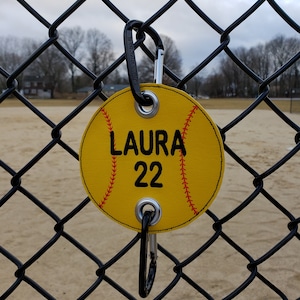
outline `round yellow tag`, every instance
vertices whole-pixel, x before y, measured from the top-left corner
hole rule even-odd
[[[138,107],[129,88],[116,93],[103,104],[96,112],[87,126],[82,139],[80,151],[80,165],[83,184],[90,198],[99,209],[112,219],[127,227],[137,231],[142,230],[138,211],[153,200],[155,210],[160,210],[156,217],[156,223],[149,227],[149,233],[165,232],[185,226],[207,210],[219,191],[224,171],[224,158],[223,143],[218,129],[206,111],[191,97],[183,91],[167,86],[159,84],[142,84],[140,90],[155,94],[157,101],[155,114],[148,114],[147,108]]]

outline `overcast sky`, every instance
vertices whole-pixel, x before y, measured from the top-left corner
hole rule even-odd
[[[173,7],[152,25],[158,33],[169,36],[175,43],[181,54],[185,70],[190,69],[202,60],[219,45],[220,36],[201,20],[184,1],[178,0]],[[268,41],[281,33],[289,37],[298,37],[298,33],[291,29],[277,14],[266,1],[256,12],[232,33],[230,47],[235,48],[240,46],[249,47]],[[88,0],[60,26],[69,27],[80,26],[84,29],[96,28],[103,32],[111,39],[115,54],[119,55],[123,50],[123,32],[124,24],[101,0]],[[0,0],[0,36],[14,35],[20,37],[29,37],[42,40],[47,37],[48,29],[36,20],[15,0]],[[217,24],[224,29],[228,26],[256,2],[255,0],[195,0],[194,2]],[[146,20],[167,2],[167,0],[117,0],[112,2],[130,19]],[[56,20],[76,0],[28,0],[27,2],[50,23]],[[300,0],[277,0],[278,4],[300,25]]]

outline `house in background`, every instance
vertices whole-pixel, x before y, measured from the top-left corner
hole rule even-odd
[[[110,96],[116,92],[121,90],[129,86],[129,84],[105,84],[103,88],[103,92],[107,95]]]
[[[121,90],[129,86],[129,84],[105,84],[103,87],[102,91],[108,96],[110,96],[116,92]],[[79,94],[88,95],[92,93],[93,91],[94,90],[92,86],[88,86],[81,88],[77,90],[78,95]]]
[[[36,76],[26,75],[28,76],[24,76],[23,83],[23,93],[25,97],[32,98],[48,99],[51,98],[51,91],[50,89],[46,87],[46,85],[44,81],[41,77],[37,76]]]

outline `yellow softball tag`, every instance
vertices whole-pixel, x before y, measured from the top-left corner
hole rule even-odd
[[[129,88],[123,90],[113,95],[96,111],[85,130],[80,147],[80,167],[83,184],[90,198],[99,209],[112,219],[129,228],[137,231],[141,231],[141,224],[138,216],[139,204],[142,209],[148,198],[153,200],[160,211],[154,226],[149,226],[149,233],[158,233],[180,228],[188,224],[206,211],[218,193],[222,180],[224,168],[224,158],[223,143],[217,127],[207,113],[194,99],[184,92],[174,88],[160,84],[141,84],[141,91],[147,91],[154,94],[158,100],[150,110],[155,106],[155,113],[148,113],[147,108],[137,105]]]

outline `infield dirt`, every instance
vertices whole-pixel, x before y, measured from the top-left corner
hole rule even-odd
[[[270,110],[256,110],[226,133],[226,144],[258,173],[263,173],[288,153],[295,145],[294,139],[295,131]],[[22,176],[22,186],[39,199],[60,218],[66,217],[86,196],[81,180],[78,162],[61,147],[57,145]],[[57,299],[77,299],[96,279],[97,265],[62,236],[50,249],[26,270],[26,275],[33,279]],[[55,235],[55,221],[20,192],[16,192],[0,209],[0,245],[24,263]],[[289,234],[289,219],[263,196],[259,195],[252,203],[222,226],[223,232],[255,259],[259,258]],[[10,104],[12,100],[0,108],[1,130],[0,158],[13,170],[19,171],[52,140],[51,134],[52,128],[26,108]],[[184,273],[195,281],[215,299],[223,298],[244,282],[251,274],[247,268],[248,260],[220,237],[204,251],[205,252],[184,268]],[[64,230],[75,238],[105,263],[129,242],[136,233],[110,220],[90,203],[65,224]],[[288,299],[296,299],[300,294],[299,240],[294,238],[258,267],[259,272],[287,295]],[[236,208],[255,191],[252,175],[226,153],[226,165],[223,183],[219,194],[210,209],[218,218],[222,218]],[[182,262],[214,235],[211,218],[205,214],[185,228],[157,235],[158,242]],[[300,215],[299,189],[300,173],[300,158],[299,153],[264,181],[264,189],[296,217]],[[138,280],[139,246],[136,246],[106,271],[107,275],[138,298]],[[98,104],[88,107],[62,128],[61,140],[78,152],[83,132]],[[148,299],[152,299],[172,281],[176,275],[173,271],[174,264],[159,252],[157,273],[153,289]],[[42,113],[57,124],[74,109],[74,102],[45,102],[41,100],[39,107]],[[277,295],[256,277],[246,289],[236,299],[279,299]],[[4,256],[0,254],[0,295],[16,281],[14,274],[17,267]],[[211,109],[208,99],[204,104],[213,119],[222,129],[242,112],[240,104],[236,109]],[[165,299],[201,299],[200,295],[182,279]],[[42,299],[41,295],[23,281],[8,299]],[[121,295],[104,281],[88,299],[121,299]],[[0,196],[7,194],[11,188],[11,175],[0,168]],[[285,114],[296,123],[300,125],[300,114]]]

